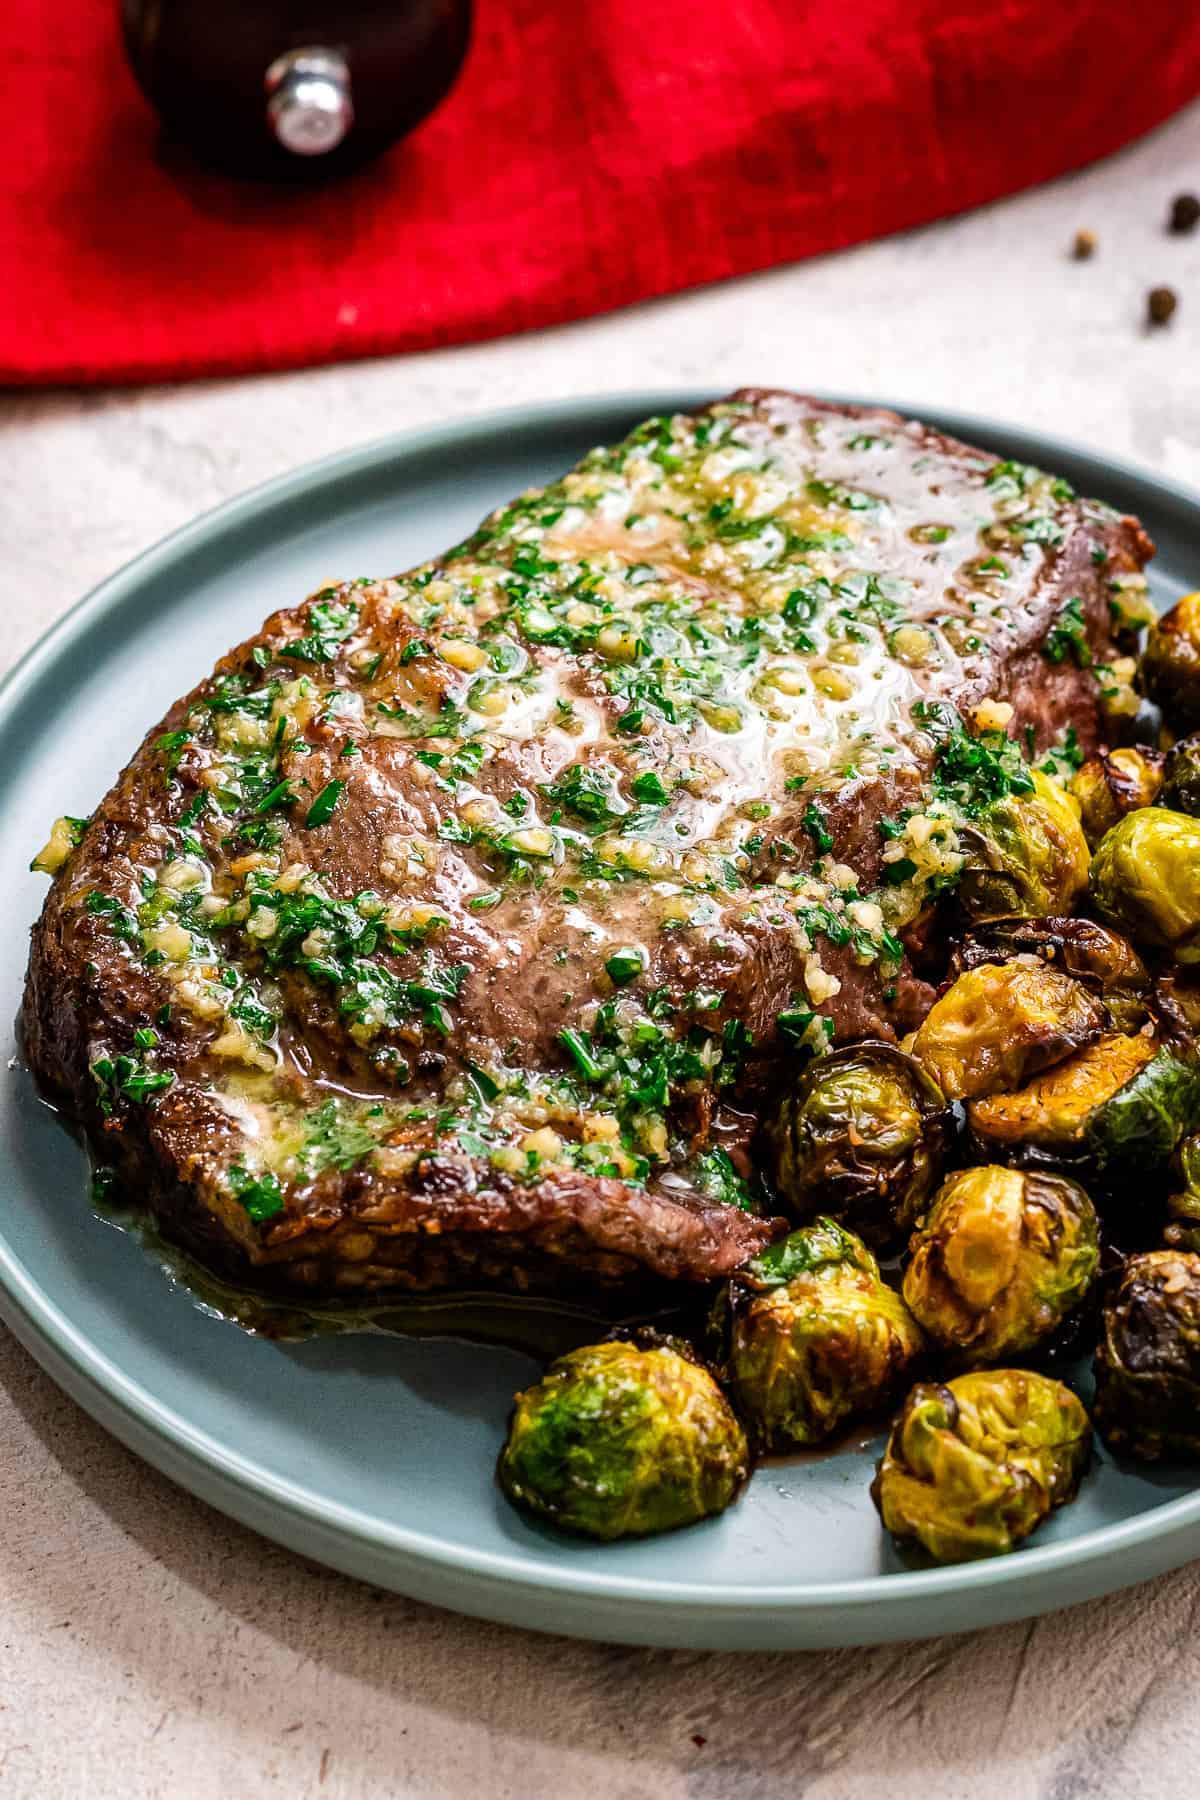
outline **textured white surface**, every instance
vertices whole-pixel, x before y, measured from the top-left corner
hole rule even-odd
[[[481,1796],[578,1795],[604,1800],[751,1800],[786,1792],[823,1800],[1068,1800],[1185,1797],[1200,1789],[1200,1567],[1041,1623],[887,1650],[735,1658],[608,1649],[483,1626],[358,1586],[266,1544],[175,1490],[109,1440],[0,1332],[0,1792],[6,1800],[160,1796]],[[1200,186],[1200,108],[1149,140],[1083,175],[957,221],[847,254],[536,337],[418,358],[181,390],[5,398],[0,512],[6,574],[4,666],[97,579],[194,513],[297,462],[380,433],[526,400],[639,386],[768,384],[819,387],[973,410],[1059,431],[1200,485],[1200,236],[1168,238],[1161,223],[1172,192]],[[1163,282],[1180,291],[1180,311],[1168,331],[1143,330],[1144,291]],[[1076,265],[1065,254],[1078,225],[1100,236],[1096,259]]]

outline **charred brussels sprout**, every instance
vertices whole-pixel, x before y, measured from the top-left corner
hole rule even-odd
[[[1148,693],[1162,708],[1173,726],[1190,728],[1200,726],[1200,591],[1185,596],[1150,627],[1141,666],[1143,682]]]
[[[1163,770],[1164,777],[1158,798],[1159,804],[1169,809],[1195,817],[1200,816],[1200,732],[1178,740],[1167,754]]]
[[[1070,911],[1087,886],[1089,854],[1076,804],[1057,783],[1035,768],[1032,793],[1011,793],[993,803],[962,836],[967,858],[957,892],[960,903],[973,919],[987,919],[1013,915],[1037,916]]]
[[[498,1470],[500,1486],[511,1501],[568,1531],[603,1539],[650,1534],[686,1525],[727,1508],[748,1475],[748,1453],[744,1433],[715,1379],[702,1367],[666,1344],[647,1347],[615,1340],[575,1350],[553,1363],[541,1381],[518,1395]]]
[[[1169,1222],[1164,1233],[1165,1243],[1177,1250],[1200,1251],[1200,1135],[1194,1134],[1183,1139],[1176,1150],[1173,1167],[1177,1184],[1167,1203]]]
[[[901,1541],[916,1540],[939,1562],[957,1562],[1010,1551],[1060,1506],[1074,1497],[1090,1454],[1090,1425],[1078,1397],[1057,1381],[1024,1370],[1000,1369],[963,1374],[945,1385],[921,1384],[912,1390],[895,1423],[871,1490],[885,1528]]]
[[[1166,1166],[1200,1099],[1200,1069],[1146,1034],[1129,1037],[1109,1034],[1048,1071],[1018,1091],[971,1101],[967,1121],[978,1152],[1011,1161],[1062,1168],[1082,1176],[1152,1175]]]
[[[1103,1333],[1095,1360],[1097,1429],[1114,1450],[1148,1461],[1168,1457],[1200,1458],[1200,1255],[1162,1249],[1129,1258],[1115,1293],[1103,1310]]]
[[[821,1219],[768,1250],[731,1284],[728,1380],[736,1404],[763,1448],[781,1450],[820,1443],[847,1422],[880,1408],[908,1373],[922,1346],[921,1333],[897,1293],[881,1280],[877,1264],[861,1241],[831,1220]]]
[[[1093,850],[1105,834],[1127,813],[1154,804],[1164,780],[1164,757],[1148,747],[1130,746],[1094,756],[1082,765],[1071,780],[1071,793],[1079,804],[1084,834]]]
[[[945,1099],[932,1080],[913,1059],[889,1044],[866,1041],[837,1050],[809,1065],[767,1126],[766,1136],[780,1195],[799,1219],[819,1212],[836,1215],[878,1248],[897,1243],[906,1235],[942,1171],[947,1129]]]
[[[929,1339],[964,1365],[1001,1362],[1021,1355],[1044,1343],[1082,1302],[1096,1274],[1099,1258],[1098,1221],[1090,1198],[1076,1182],[1046,1174],[986,1165],[961,1171],[945,1181],[912,1244],[912,1257],[904,1277],[903,1297]]]
[[[1100,1036],[1106,1022],[1102,1003],[1074,980],[1033,956],[1019,956],[1006,963],[982,965],[961,974],[933,1006],[913,1039],[912,1053],[949,1099],[967,1099],[1021,1084],[1029,1075],[1062,1059]]]
[[[1128,932],[1137,942],[1171,951],[1178,962],[1200,962],[1200,821],[1158,806],[1129,813],[1101,841],[1091,868],[1091,891],[1096,910],[1113,925]]]
[[[1200,969],[1195,966],[1185,969],[1172,966],[1159,975],[1155,981],[1149,1000],[1157,1030],[1185,1057],[1200,1054]]]
[[[1150,973],[1126,937],[1087,918],[1051,917],[1043,919],[1018,919],[998,921],[977,928],[962,938],[949,965],[952,977],[989,963],[1005,963],[1019,956],[1033,956],[1070,977],[1101,999],[1111,1024],[1120,1031],[1135,1031],[1147,1018]]]

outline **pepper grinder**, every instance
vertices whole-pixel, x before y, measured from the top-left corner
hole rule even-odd
[[[471,0],[151,0],[121,0],[122,23],[128,58],[142,91],[159,112],[169,135],[187,144],[202,160],[238,175],[305,180],[340,173],[380,154],[428,115],[450,90],[465,57],[470,31]]]

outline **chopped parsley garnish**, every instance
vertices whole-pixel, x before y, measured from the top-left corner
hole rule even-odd
[[[623,1122],[666,1112],[674,1096],[691,1082],[702,1081],[724,1087],[736,1079],[754,1036],[740,1020],[727,1020],[719,1031],[696,1023],[676,1034],[656,1021],[656,1013],[671,1010],[661,990],[647,996],[647,1014],[631,1022],[619,1016],[615,998],[600,1006],[590,1032],[571,1027],[559,1033],[559,1042],[586,1083],[598,1088]]]
[[[833,839],[827,827],[824,815],[815,803],[810,801],[805,810],[802,820],[804,828],[810,836],[819,855],[825,855],[833,849]]]
[[[333,815],[346,784],[345,780],[335,779],[326,784],[316,797],[306,814],[305,823],[307,828],[319,827],[329,822]]]
[[[412,935],[392,930],[381,920],[382,902],[366,893],[349,902],[312,892],[285,893],[263,884],[251,886],[246,895],[252,909],[243,924],[249,943],[260,949],[269,970],[287,966],[306,972],[312,981],[334,988],[338,1012],[352,1025],[366,1026],[371,1032],[396,1028],[417,1018],[441,1035],[449,1035],[453,1025],[447,1007],[457,999],[468,971],[466,963],[439,967],[428,953],[421,976],[404,979],[375,957],[376,950],[409,950]],[[253,925],[257,911],[268,908],[275,921],[265,936],[257,936]],[[215,931],[238,921],[228,914],[218,914],[210,923]]]
[[[1074,726],[1069,726],[1062,740],[1057,744],[1050,747],[1038,767],[1045,773],[1057,779],[1066,779],[1084,764],[1085,757]]]
[[[758,1209],[747,1182],[736,1170],[728,1153],[717,1145],[703,1151],[692,1160],[689,1171],[696,1186],[704,1195],[720,1204],[734,1207],[741,1211],[756,1213]]]
[[[173,1070],[151,1070],[141,1058],[122,1053],[115,1058],[103,1057],[92,1062],[89,1071],[99,1091],[99,1102],[102,1113],[109,1116],[118,1100],[143,1105],[170,1087],[176,1078]]]
[[[669,797],[668,790],[658,775],[652,771],[644,771],[635,777],[631,784],[631,792],[638,801],[651,805],[665,805]]]
[[[882,876],[885,885],[898,886],[908,881],[917,874],[917,865],[911,858],[901,857],[883,865]]]
[[[338,648],[353,632],[358,622],[357,606],[339,604],[330,599],[321,598],[311,603],[308,610],[309,632],[281,647],[279,654],[287,658],[318,663],[332,662],[336,657]],[[331,594],[337,590],[326,590]]]
[[[933,783],[934,798],[955,805],[967,818],[975,817],[989,805],[1012,794],[1024,795],[1034,791],[1033,778],[1017,744],[999,731],[985,731],[974,737],[967,733],[954,709],[942,703],[917,702],[913,709],[914,718],[934,737],[937,747]]]
[[[599,1080],[606,1072],[606,1064],[597,1059],[593,1052],[590,1034],[568,1027],[559,1033],[559,1042],[568,1053],[585,1079],[589,1081]]]
[[[184,747],[191,741],[192,734],[184,729],[162,734],[156,741],[156,748],[162,753],[165,771],[168,776],[172,776],[177,769],[181,760]]]
[[[193,796],[184,809],[176,823],[178,829],[185,831],[198,822],[208,809],[209,794],[201,788]]]
[[[113,936],[123,942],[133,945],[140,944],[140,934],[137,921],[133,913],[116,897],[94,889],[86,896],[85,907],[88,914],[105,919]]]
[[[363,1161],[377,1146],[378,1138],[375,1132],[361,1120],[350,1115],[342,1104],[332,1097],[304,1119],[304,1142],[296,1160],[305,1176],[312,1176],[328,1168],[346,1171]],[[377,1115],[383,1112],[378,1105],[374,1110]]]
[[[236,995],[228,1009],[229,1015],[255,1035],[265,1040],[272,1036],[278,1023],[276,1016],[254,996],[251,991],[244,989]]]
[[[251,692],[246,676],[239,674],[227,674],[218,678],[202,703],[210,712],[218,714],[237,713],[260,719],[269,719],[279,688],[275,682]]]
[[[795,1005],[780,1012],[776,1017],[776,1027],[784,1041],[794,1048],[806,1050],[812,1055],[832,1041],[834,1030],[833,1021],[810,1008]]]
[[[1087,638],[1087,626],[1083,610],[1083,599],[1074,595],[1065,602],[1043,642],[1042,653],[1050,663],[1059,664],[1070,658],[1081,668],[1089,668],[1093,660]]]
[[[575,816],[594,826],[605,826],[627,810],[617,793],[615,778],[610,770],[575,763],[557,781],[544,788],[545,796]]]
[[[641,975],[645,966],[644,952],[635,948],[622,948],[615,951],[605,962],[605,969],[613,983],[618,987],[625,986],[634,981]]]
[[[748,1264],[748,1268],[759,1281],[772,1286],[784,1285],[798,1275],[812,1273],[829,1262],[851,1261],[862,1250],[857,1240],[831,1219],[822,1219],[819,1231],[799,1231],[771,1245]]]
[[[265,1222],[283,1212],[285,1203],[279,1179],[272,1173],[253,1175],[242,1163],[236,1162],[228,1169],[227,1178],[230,1191],[255,1223]]]

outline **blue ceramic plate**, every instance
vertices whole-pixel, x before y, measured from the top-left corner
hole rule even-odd
[[[727,1516],[665,1539],[603,1547],[556,1539],[509,1509],[493,1486],[493,1468],[512,1394],[536,1368],[522,1353],[457,1342],[354,1333],[285,1344],[250,1335],[202,1304],[131,1236],[91,1211],[83,1153],[35,1095],[7,1047],[1,1101],[7,1156],[0,1198],[0,1314],[54,1378],[122,1441],[207,1501],[312,1558],[421,1599],[533,1628],[665,1646],[767,1648],[858,1643],[975,1627],[1053,1609],[1156,1574],[1200,1554],[1200,1475],[1118,1467],[1102,1453],[1077,1503],[1062,1510],[1029,1547],[1000,1560],[950,1570],[906,1571],[880,1530],[866,1491],[878,1442],[823,1458],[765,1465]],[[0,948],[0,1018],[15,1017],[26,959],[25,928],[41,906],[45,883],[26,868],[56,814],[89,812],[154,719],[229,646],[253,633],[267,614],[333,578],[398,571],[460,538],[487,510],[655,411],[692,407],[707,395],[651,393],[534,408],[393,439],[316,464],[222,507],[142,557],[95,592],[38,645],[0,691],[0,880],[9,910]],[[1140,514],[1161,546],[1153,582],[1161,602],[1200,582],[1200,499],[1065,443],[972,419],[933,414],[934,422],[965,439],[1064,473],[1080,488]]]

